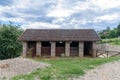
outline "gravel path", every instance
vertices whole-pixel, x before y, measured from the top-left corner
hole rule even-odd
[[[51,65],[40,62],[37,62],[29,59],[21,58],[14,58],[14,59],[0,60],[0,80],[4,77],[7,77],[5,78],[10,79],[12,77],[17,76],[15,75],[25,74],[29,73],[38,68],[44,68],[49,66]]]
[[[84,76],[77,78],[72,79],[75,80],[120,80],[120,59],[119,61],[111,62],[112,63],[107,63],[94,69],[87,72],[86,73]]]

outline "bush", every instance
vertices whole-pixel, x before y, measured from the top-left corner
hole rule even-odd
[[[22,47],[21,42],[17,41],[17,39],[21,34],[23,31],[23,30],[18,27],[20,26],[16,26],[12,24],[6,24],[4,25],[0,25],[0,59],[4,59],[13,58],[19,56],[22,49]]]

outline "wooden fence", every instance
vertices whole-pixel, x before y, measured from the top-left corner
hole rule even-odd
[[[116,46],[107,44],[97,44],[96,47],[96,56],[99,57],[109,57],[116,56],[120,55],[120,46]]]

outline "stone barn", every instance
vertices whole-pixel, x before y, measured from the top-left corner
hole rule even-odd
[[[88,56],[96,57],[96,52],[95,48],[96,42],[97,41],[101,40],[97,34],[93,29],[27,29],[19,38],[19,40],[23,42],[23,51],[22,56],[25,57],[33,57],[37,56],[42,57],[49,57],[64,56],[68,57],[69,56],[77,56],[81,57]]]

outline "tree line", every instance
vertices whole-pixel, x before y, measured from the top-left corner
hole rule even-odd
[[[110,27],[107,27],[107,28],[103,30],[98,32],[98,34],[102,39],[106,39],[107,37],[107,39],[120,37],[120,22],[117,27],[113,29],[110,29]]]

